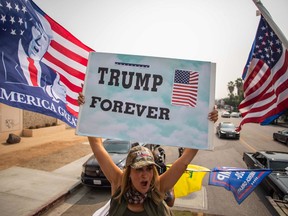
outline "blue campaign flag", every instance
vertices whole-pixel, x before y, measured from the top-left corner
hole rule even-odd
[[[78,92],[82,91],[81,85],[84,81],[89,52],[93,50],[83,44],[76,38],[41,10],[33,1],[25,0],[0,0],[0,55],[1,59],[0,64],[0,103],[15,107],[40,113],[60,119],[72,127],[76,127],[79,107],[77,103]]]
[[[270,169],[253,170],[237,168],[233,167],[216,167],[211,170],[209,178],[209,185],[211,185],[223,187],[227,190],[232,192],[238,204],[241,204],[253,191],[261,182],[264,178],[273,171]]]

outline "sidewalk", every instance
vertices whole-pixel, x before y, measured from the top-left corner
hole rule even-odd
[[[36,215],[59,199],[63,198],[81,184],[80,176],[82,169],[82,165],[92,154],[92,153],[51,172],[19,167],[14,166],[5,170],[0,171],[0,207],[2,216],[12,216],[10,215],[25,216]],[[82,142],[84,137],[79,137],[74,134],[74,130],[67,129],[67,130],[47,136],[25,138],[21,138],[21,144],[0,147],[0,153],[9,152],[21,149],[24,149],[33,146],[39,145],[44,142],[49,142],[61,138],[61,140],[75,140],[75,142]]]

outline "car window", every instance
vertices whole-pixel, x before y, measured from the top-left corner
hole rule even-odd
[[[117,153],[124,154],[129,152],[130,148],[130,143],[126,141],[127,142],[121,141],[112,141],[106,142],[104,141],[103,143],[104,147],[107,151],[109,153]]]
[[[137,142],[133,143],[132,142],[131,147],[133,147],[141,145]]]
[[[222,124],[222,128],[230,128],[234,129],[236,127],[232,124]]]
[[[262,155],[259,154],[255,156],[255,159],[261,164],[265,167],[267,167],[267,158],[266,158]]]
[[[270,169],[276,169],[283,170],[288,167],[288,162],[276,161],[270,161]]]

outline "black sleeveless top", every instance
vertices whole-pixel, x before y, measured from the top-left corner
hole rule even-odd
[[[133,212],[127,208],[126,209],[123,215],[128,216],[149,216],[145,210],[140,212]]]

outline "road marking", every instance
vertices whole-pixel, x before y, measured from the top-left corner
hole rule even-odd
[[[251,146],[245,141],[241,138],[240,137],[240,142],[243,146],[244,145],[249,149],[254,152],[258,151],[257,150]]]

